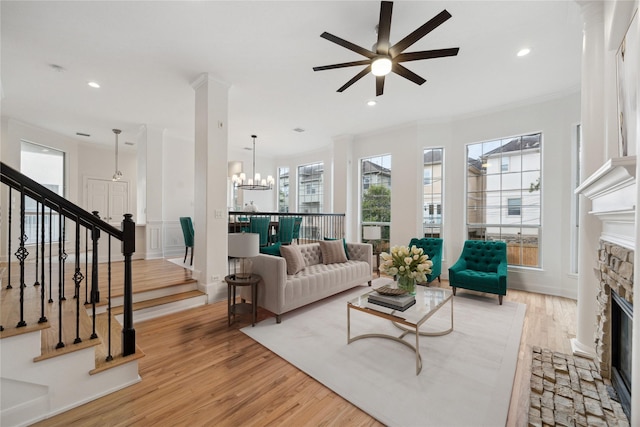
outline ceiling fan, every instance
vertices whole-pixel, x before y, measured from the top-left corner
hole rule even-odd
[[[404,53],[405,50],[450,18],[451,14],[444,10],[401,40],[392,46],[389,41],[393,2],[382,0],[381,4],[377,42],[371,50],[366,49],[327,32],[322,32],[321,37],[357,53],[367,58],[363,60],[322,66],[313,67],[313,71],[318,71],[364,65],[367,66],[336,91],[341,93],[370,72],[376,76],[376,96],[382,95],[384,90],[385,77],[389,72],[393,72],[419,85],[423,84],[426,80],[405,67],[401,63],[411,61],[426,59],[454,56],[458,54],[459,48],[450,48]]]

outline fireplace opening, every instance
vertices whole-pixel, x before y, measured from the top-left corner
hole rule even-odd
[[[630,419],[631,385],[632,347],[632,335],[633,305],[619,296],[616,292],[612,290],[611,321],[611,361],[612,365],[611,378],[612,384],[616,391],[622,407],[629,420]]]

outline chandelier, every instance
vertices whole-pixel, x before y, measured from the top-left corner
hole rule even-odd
[[[118,165],[118,136],[121,132],[121,130],[119,129],[112,129],[112,130],[115,135],[115,172],[112,178],[113,181],[117,181],[121,179],[122,177],[122,172],[119,170]]]
[[[232,176],[232,180],[236,188],[248,190],[272,190],[274,183],[274,178],[270,175],[265,179],[261,178],[260,174],[255,172],[255,144],[257,136],[255,135],[251,135],[253,142],[253,166],[252,170],[253,174],[253,178],[247,178],[245,173],[235,174]]]

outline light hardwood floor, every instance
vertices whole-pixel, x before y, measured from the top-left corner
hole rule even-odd
[[[380,426],[377,421],[239,331],[247,322],[243,321],[227,327],[226,300],[135,325],[138,344],[147,356],[139,361],[142,382],[36,424],[40,426],[211,426],[261,426],[265,425],[308,426],[330,425],[349,426]],[[576,302],[568,299],[513,290],[509,290],[505,299],[526,304],[527,308],[507,426],[527,426],[531,347],[536,346],[570,354],[570,338],[575,337]],[[271,316],[267,311],[259,310],[260,319]],[[452,398],[451,405],[461,405]],[[449,287],[444,280],[440,286]]]

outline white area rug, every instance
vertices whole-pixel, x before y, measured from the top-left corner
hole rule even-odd
[[[255,326],[243,328],[243,332],[386,425],[393,426],[504,426],[507,417],[526,305],[505,301],[501,307],[496,298],[488,298],[460,291],[454,299],[454,331],[442,337],[420,337],[420,347],[423,363],[422,373],[415,375],[415,353],[409,348],[391,340],[375,338],[362,339],[347,345],[347,315],[346,301],[372,288],[360,287],[283,315],[281,324],[276,324],[275,318],[266,319]],[[351,336],[367,333],[386,333],[398,336],[400,331],[386,320],[351,310]],[[448,304],[422,326],[423,331],[447,329],[451,317]],[[410,333],[405,339],[415,345],[415,337]]]
[[[184,258],[180,258],[166,259],[169,261],[175,264],[185,268],[193,271],[193,266],[191,265],[189,265],[190,259],[191,258],[187,257],[187,262],[185,263],[183,262]]]

